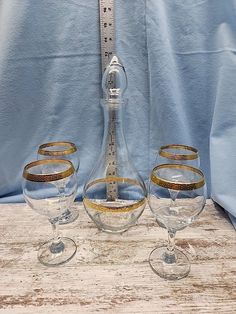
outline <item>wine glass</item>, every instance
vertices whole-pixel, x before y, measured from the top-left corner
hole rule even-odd
[[[45,143],[40,145],[38,151],[38,160],[49,159],[62,159],[71,161],[73,165],[76,172],[77,174],[79,167],[80,161],[79,159],[78,150],[75,144],[71,142],[67,142],[63,141],[65,142],[53,142]],[[59,224],[65,224],[70,223],[74,221],[78,218],[79,212],[77,207],[66,208],[65,212],[62,215],[59,221]],[[63,186],[59,181],[55,181],[54,183],[57,187],[61,194],[62,192],[63,194]]]
[[[23,180],[22,185],[23,189],[23,193],[25,200],[29,206],[40,214],[47,216],[52,227],[54,234],[53,238],[42,245],[38,252],[38,258],[41,263],[48,266],[54,266],[62,264],[70,260],[75,254],[77,249],[75,243],[72,239],[65,237],[60,237],[57,226],[62,213],[72,204],[75,198],[77,189],[77,178],[74,167],[70,161],[57,159],[46,159],[32,162],[25,166],[23,172]],[[60,192],[54,182],[60,182],[60,184],[63,188],[63,193]]]
[[[192,166],[196,168],[199,168],[200,164],[200,157],[197,149],[194,147],[182,144],[169,144],[167,145],[161,146],[158,151],[155,163],[155,166],[163,164],[184,164]],[[180,191],[169,189],[172,198],[176,198],[179,192]]]
[[[206,186],[204,176],[201,170],[188,165],[176,164],[163,164],[155,167],[152,171],[150,176],[148,201],[152,212],[160,225],[165,227],[168,231],[168,246],[156,247],[151,253],[149,257],[149,263],[153,271],[163,278],[175,280],[187,276],[190,270],[190,263],[188,258],[182,250],[176,248],[174,243],[176,231],[183,229],[196,219],[203,209],[206,201]],[[179,192],[173,197],[171,190]]]

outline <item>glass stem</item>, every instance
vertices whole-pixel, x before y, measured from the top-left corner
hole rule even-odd
[[[169,191],[171,199],[171,207],[175,207],[175,202],[179,192],[180,191],[169,189]]]
[[[168,242],[167,249],[164,255],[164,261],[168,264],[172,264],[176,262],[175,249],[175,235],[176,233],[177,232],[168,230]]]
[[[58,190],[59,192],[61,205],[63,206],[65,202],[65,191],[64,187],[62,187],[58,186]],[[70,213],[69,209],[67,208],[65,208],[62,212],[62,218],[67,217]]]
[[[60,187],[59,185],[58,190],[61,200],[62,203],[65,197],[65,191],[64,187]]]
[[[54,254],[61,253],[64,249],[64,245],[61,239],[58,229],[58,222],[51,222],[50,220],[53,231],[53,238],[52,242],[50,246],[50,251]]]

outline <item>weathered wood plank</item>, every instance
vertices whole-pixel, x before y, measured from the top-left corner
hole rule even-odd
[[[236,272],[236,241],[235,232],[227,217],[220,208],[216,208],[209,201],[207,206],[197,221],[187,228],[177,234],[177,244],[186,249],[192,260],[192,267],[190,275],[186,278],[175,282],[165,281],[154,274],[151,270],[147,261],[149,253],[158,243],[166,241],[166,230],[158,227],[149,209],[146,209],[137,226],[120,235],[115,235],[104,233],[98,230],[85,213],[81,204],[76,205],[80,207],[80,216],[77,221],[69,225],[61,227],[62,233],[73,238],[78,246],[78,251],[75,257],[67,264],[53,268],[48,268],[40,264],[37,260],[37,249],[42,242],[49,237],[51,231],[46,219],[35,213],[25,204],[0,205],[1,216],[0,227],[0,273],[1,277],[0,292],[0,313],[96,313],[197,313],[235,313],[236,305],[236,290],[235,286]]]

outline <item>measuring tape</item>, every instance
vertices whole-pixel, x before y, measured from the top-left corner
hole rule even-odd
[[[114,0],[100,0],[99,2],[100,16],[100,27],[101,49],[102,72],[103,73],[110,59],[114,53],[115,51],[115,31],[114,4]]]
[[[101,53],[102,73],[103,73],[106,67],[109,62],[115,51],[115,24],[114,11],[115,9],[114,4],[114,0],[99,0],[100,22]],[[106,144],[106,163],[108,164],[107,173],[106,172],[107,177],[117,175],[117,165],[116,161],[117,159],[116,142],[116,138],[115,121],[116,117],[114,112],[116,111],[110,110],[109,115],[109,132],[108,141]],[[110,182],[106,184],[107,192],[107,201],[116,201],[118,193],[117,182]]]

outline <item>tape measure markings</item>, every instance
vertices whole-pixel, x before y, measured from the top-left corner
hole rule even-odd
[[[115,16],[114,12],[115,8],[114,4],[114,0],[99,0],[100,24],[101,51],[102,75],[109,61],[115,52]],[[115,111],[109,111],[109,131],[108,140],[106,148],[106,160],[108,167],[106,175],[111,176],[117,175],[117,157],[116,144],[115,115]],[[114,201],[117,197],[118,193],[117,182],[108,182],[107,185],[107,200]]]

